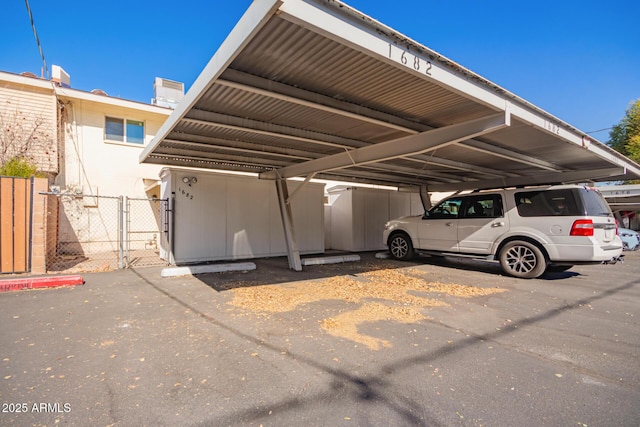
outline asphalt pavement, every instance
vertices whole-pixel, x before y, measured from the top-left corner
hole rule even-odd
[[[627,253],[625,264],[584,266],[531,281],[503,276],[496,264],[425,257],[408,263],[377,259],[369,252],[357,263],[305,267],[303,273],[290,271],[284,258],[256,260],[257,270],[161,279],[159,267],[86,274],[84,286],[0,293],[0,425],[5,426],[390,426],[640,426],[640,252]],[[391,290],[398,272],[417,278],[401,300],[390,303],[380,293],[366,297],[371,272],[385,272]],[[361,297],[356,301],[327,292],[325,298],[306,298],[322,286],[355,286]],[[265,307],[282,302],[282,311],[263,312],[259,306],[238,306],[239,290],[261,291],[241,295],[262,297]],[[363,307],[393,307],[395,315],[367,318]],[[352,314],[359,322],[336,333],[332,328]],[[442,290],[420,291],[420,281],[448,285]],[[460,290],[488,290],[471,296]],[[415,300],[430,302],[416,307]],[[286,305],[295,296],[298,303]]]

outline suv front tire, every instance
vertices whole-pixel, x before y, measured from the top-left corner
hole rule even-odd
[[[414,257],[415,254],[412,242],[408,235],[401,233],[396,233],[390,237],[388,246],[391,254],[395,259],[402,260],[408,260]]]

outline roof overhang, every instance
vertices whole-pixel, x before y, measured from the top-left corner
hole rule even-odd
[[[626,180],[640,177],[640,166],[568,124],[465,68],[340,2],[331,0],[255,0],[217,51],[175,111],[141,155],[140,161],[166,165],[253,172],[265,179],[308,177],[398,186],[427,186],[431,192],[548,183]]]

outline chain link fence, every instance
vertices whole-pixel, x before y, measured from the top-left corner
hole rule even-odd
[[[159,256],[161,237],[161,233],[168,233],[169,226],[168,219],[168,199],[147,199],[125,198],[125,208],[126,230],[124,262],[126,267],[135,266],[150,266],[162,264]]]
[[[134,266],[150,266],[167,264],[160,257],[160,249],[161,233],[168,229],[167,212],[168,201],[159,199],[132,199],[122,196],[69,195],[65,194],[57,195],[49,194],[49,209],[47,213],[47,272],[88,272],[107,271]]]

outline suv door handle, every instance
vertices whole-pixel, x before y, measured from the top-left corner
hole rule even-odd
[[[501,221],[497,222],[492,223],[491,227],[495,228],[497,227],[501,227],[505,225],[505,223]]]
[[[447,227],[450,227],[454,225],[454,224],[453,222],[449,222],[445,224]]]

